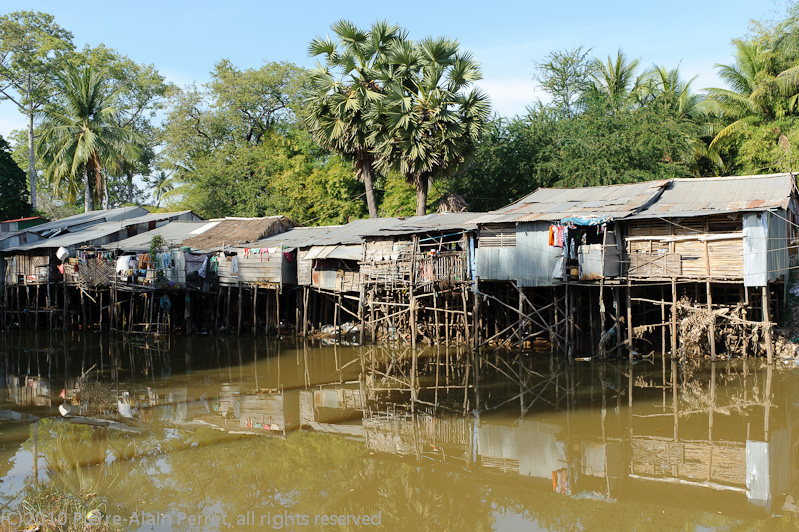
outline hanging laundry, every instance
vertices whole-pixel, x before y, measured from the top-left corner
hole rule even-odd
[[[232,257],[231,268],[231,273],[234,274],[238,274],[239,268],[238,254]]]

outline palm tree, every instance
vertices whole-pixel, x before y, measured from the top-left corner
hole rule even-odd
[[[613,110],[620,110],[629,104],[632,97],[633,101],[640,97],[642,86],[642,78],[636,74],[640,61],[636,59],[630,61],[620,49],[615,60],[611,56],[607,56],[607,63],[594,59],[591,65],[590,74],[593,81],[591,92],[595,95],[609,102]]]
[[[394,170],[402,174],[417,190],[416,215],[425,215],[429,182],[450,176],[474,155],[476,144],[488,119],[490,106],[487,96],[471,85],[482,77],[479,65],[471,54],[458,52],[459,42],[446,38],[427,38],[418,43],[404,39],[392,43],[388,56],[388,62],[383,74],[384,96],[378,101],[370,118],[375,127],[370,139],[374,143],[377,167],[385,171]]]
[[[374,193],[375,160],[370,141],[371,125],[367,117],[370,107],[382,97],[382,88],[377,82],[390,45],[395,40],[404,36],[404,32],[398,26],[379,21],[372,25],[368,32],[362,31],[349,21],[341,20],[331,26],[340,41],[340,45],[327,38],[316,38],[309,44],[309,56],[325,56],[326,64],[318,66],[312,73],[312,95],[308,101],[308,113],[305,120],[313,137],[320,145],[354,161],[357,178],[364,183],[370,217],[376,218],[378,214]]]
[[[172,176],[171,176],[162,170],[157,173],[143,178],[145,182],[152,190],[153,197],[156,202],[155,207],[159,208],[162,200],[169,195],[169,192],[175,189],[176,183]]]
[[[59,75],[59,91],[54,105],[46,111],[38,147],[45,168],[44,175],[56,189],[65,188],[68,195],[74,199],[80,187],[79,182],[83,179],[85,211],[93,210],[96,199],[101,200],[107,198],[105,191],[106,167],[124,161],[133,161],[138,156],[141,139],[139,135],[115,124],[112,118],[118,111],[116,104],[118,92],[109,91],[104,71],[96,71],[89,64],[79,68],[67,63],[66,71]]]
[[[692,123],[697,127],[696,133],[687,139],[691,149],[691,160],[685,162],[696,175],[703,173],[700,167],[703,159],[707,159],[713,166],[717,174],[725,169],[725,165],[717,149],[708,147],[718,130],[718,120],[714,113],[704,103],[704,96],[691,91],[691,86],[697,76],[685,82],[680,75],[679,67],[672,69],[656,65],[641,77],[640,89],[641,101],[646,105],[664,105],[676,119]]]

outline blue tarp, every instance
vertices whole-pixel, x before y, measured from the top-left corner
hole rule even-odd
[[[561,219],[561,225],[565,225],[570,224],[584,226],[594,226],[603,224],[612,221],[612,216],[594,217],[588,217],[576,216],[574,217],[569,217]]]

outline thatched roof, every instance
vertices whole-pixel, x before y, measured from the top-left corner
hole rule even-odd
[[[259,218],[231,218],[209,221],[208,227],[195,236],[183,241],[182,245],[190,247],[194,250],[212,251],[224,247],[246,244],[283,232],[297,225],[283,215]]]

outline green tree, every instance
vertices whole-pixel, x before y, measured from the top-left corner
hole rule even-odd
[[[32,208],[28,200],[28,192],[25,173],[13,159],[9,149],[9,144],[0,136],[0,221],[28,216],[32,213]]]
[[[158,113],[164,109],[167,97],[178,89],[172,84],[167,82],[154,65],[139,64],[122,54],[101,44],[94,48],[87,47],[78,55],[81,61],[91,65],[96,69],[105,71],[109,89],[117,93],[116,99],[118,112],[113,115],[112,120],[118,127],[135,131],[142,140],[138,156],[135,160],[121,159],[113,166],[118,171],[110,175],[114,178],[120,178],[125,181],[118,199],[132,204],[136,198],[134,175],[149,175],[156,158],[156,145],[160,143],[160,130],[154,123]]]
[[[59,75],[60,87],[57,102],[47,109],[39,143],[40,153],[45,162],[45,174],[55,188],[62,188],[73,198],[77,195],[82,175],[84,192],[84,210],[88,212],[94,208],[95,200],[102,201],[107,207],[107,194],[105,190],[106,173],[108,166],[117,164],[119,160],[133,160],[139,155],[140,136],[131,130],[117,126],[113,119],[120,111],[117,102],[119,91],[110,91],[105,71],[97,71],[90,64],[79,68],[67,63],[66,71]]]
[[[257,146],[273,132],[291,127],[297,121],[296,112],[304,98],[307,87],[305,71],[291,63],[268,63],[257,69],[240,70],[228,60],[216,63],[210,82],[202,87],[191,86],[171,94],[168,103],[168,112],[163,125],[163,166],[174,171],[174,179],[190,185],[197,162],[222,149],[229,149],[228,144]]]
[[[330,26],[338,37],[339,43],[327,38],[316,37],[309,45],[309,56],[325,56],[325,65],[320,65],[311,73],[312,85],[312,94],[308,101],[307,125],[313,137],[320,145],[353,161],[357,177],[364,185],[370,217],[375,218],[378,214],[374,191],[375,158],[370,140],[372,129],[368,114],[372,106],[382,98],[383,90],[378,80],[384,68],[389,48],[394,41],[404,37],[404,32],[397,26],[379,20],[367,31],[361,30],[349,21],[341,20]]]
[[[487,96],[471,86],[482,77],[479,65],[471,54],[459,52],[459,42],[446,38],[427,38],[417,43],[406,39],[392,44],[388,56],[388,66],[384,71],[384,95],[371,113],[370,120],[378,126],[369,139],[375,147],[376,165],[384,172],[397,171],[417,190],[416,215],[426,214],[427,195],[430,182],[445,179],[471,160],[491,109]]]
[[[159,208],[161,203],[170,192],[175,189],[176,183],[168,173],[163,170],[158,171],[158,172],[148,176],[143,176],[142,178],[147,185],[151,188],[153,198],[155,201],[155,207]]]
[[[538,180],[568,187],[616,184],[690,176],[690,160],[691,154],[689,139],[694,133],[693,125],[677,118],[669,109],[662,106],[651,106],[634,109],[618,110],[612,102],[607,102],[608,108],[596,107],[585,112],[575,119],[555,122],[551,138],[536,169]],[[534,124],[537,117],[531,117]]]
[[[606,103],[606,109],[612,112],[620,110],[636,102],[642,88],[641,79],[637,72],[640,63],[639,59],[629,60],[622,51],[618,50],[616,58],[608,56],[606,62],[596,59],[592,61],[590,68],[590,75],[592,79],[591,93]]]
[[[590,87],[591,62],[586,58],[590,52],[581,46],[571,50],[554,51],[548,54],[543,61],[536,65],[536,74],[532,77],[539,85],[552,99],[552,106],[565,117],[569,118],[580,112],[583,107],[583,97]]]
[[[52,15],[31,11],[19,11],[0,16],[0,97],[8,100],[15,104],[20,112],[27,117],[28,176],[30,185],[30,197],[33,208],[37,209],[35,139],[34,122],[53,93],[53,82],[65,59],[73,49],[72,39],[73,35],[56,24]]]

